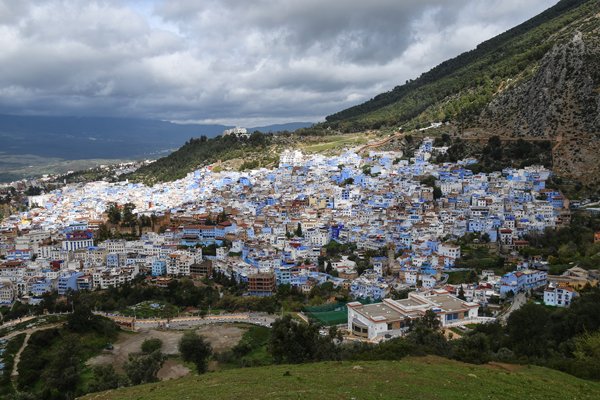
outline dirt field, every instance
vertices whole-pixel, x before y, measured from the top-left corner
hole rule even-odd
[[[129,333],[121,332],[111,351],[107,350],[87,362],[89,366],[108,364],[112,364],[118,372],[123,372],[123,366],[128,359],[129,354],[140,352],[142,343],[147,339],[152,338],[159,338],[163,343],[162,352],[167,355],[174,355],[178,354],[178,344],[185,331],[169,331],[149,330],[136,333]],[[246,330],[245,328],[229,324],[221,325],[204,325],[195,329],[199,335],[204,336],[212,346],[214,352],[220,352],[231,348],[237,344]],[[188,368],[173,360],[167,360],[159,372],[158,377],[162,380],[172,379],[186,375],[190,372]]]
[[[190,373],[190,369],[183,365],[179,362],[173,359],[169,359],[165,361],[162,367],[159,371],[157,377],[162,381],[166,380],[179,378],[184,376]]]
[[[229,324],[230,325],[225,324],[223,325],[207,325],[201,326],[196,330],[198,334],[205,337],[211,344],[214,352],[219,352],[230,349],[238,343],[246,329],[244,328]]]

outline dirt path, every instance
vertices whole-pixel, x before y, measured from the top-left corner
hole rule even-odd
[[[367,144],[358,149],[357,154],[358,154],[368,149],[371,149],[383,146],[384,145],[397,138],[405,136],[404,135],[404,133],[397,133],[383,140],[373,143]]]
[[[41,330],[45,330],[54,328],[62,325],[64,323],[58,323],[50,325],[41,326],[33,328],[23,331],[13,332],[4,338],[9,339],[25,332],[26,336],[21,347],[18,351],[15,356],[13,365],[13,369],[11,373],[11,379],[16,380],[19,374],[18,371],[18,366],[20,359],[22,353],[26,347],[30,337],[33,333]]]
[[[19,374],[18,371],[18,363],[19,365],[21,355],[27,345],[29,339],[31,335],[32,334],[28,331],[21,347],[16,354],[14,358],[13,367],[13,369],[11,373],[11,379],[16,380]]]

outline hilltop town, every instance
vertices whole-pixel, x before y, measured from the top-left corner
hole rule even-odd
[[[396,328],[402,318],[416,317],[428,309],[435,309],[452,326],[487,321],[506,311],[499,303],[520,294],[546,290],[542,300],[551,305],[568,306],[578,287],[597,282],[598,272],[573,268],[561,276],[548,275],[548,262],[540,257],[524,257],[518,251],[528,247],[527,236],[570,224],[569,200],[545,185],[552,172],[540,166],[475,174],[468,167],[477,160],[438,164],[430,161],[448,149],[426,137],[412,158],[404,157],[402,151],[345,151],[331,158],[318,154],[307,155],[295,149],[282,151],[278,168],[213,172],[211,165],[189,174],[183,179],[150,187],[136,183],[104,181],[70,185],[28,198],[29,210],[4,219],[1,229],[0,299],[7,305],[16,300],[35,306],[47,293],[114,288],[142,276],[153,284],[163,286],[182,277],[201,278],[217,275],[233,280],[251,296],[272,296],[280,285],[288,285],[307,295],[316,287],[327,284],[351,301],[375,302],[404,293],[422,306],[416,314],[399,310],[397,303],[381,305],[400,313],[384,330],[382,322],[353,316],[362,308],[349,307],[348,333],[364,336],[358,325],[369,331],[367,338],[373,339],[400,333]],[[111,222],[118,222],[124,209],[149,223],[128,239],[100,239]],[[476,267],[465,262],[464,249],[484,255]],[[352,319],[363,321],[353,328]],[[432,296],[443,296],[437,304]]]

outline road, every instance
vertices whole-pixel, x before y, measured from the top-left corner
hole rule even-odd
[[[523,306],[526,302],[526,297],[525,293],[517,293],[514,297],[512,302],[508,310],[498,318],[504,325],[511,313],[517,310]]]
[[[40,316],[35,315],[33,316],[27,316],[9,321],[0,325],[0,328],[8,328],[15,325],[19,324],[19,323],[28,321],[34,319],[38,318]]]

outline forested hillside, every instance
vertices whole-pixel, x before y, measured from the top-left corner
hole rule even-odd
[[[151,184],[159,182],[176,180],[182,178],[190,171],[207,164],[234,158],[243,158],[253,153],[260,153],[271,141],[271,135],[255,132],[249,138],[239,137],[234,135],[214,137],[210,139],[204,136],[188,140],[182,147],[169,155],[139,169],[127,178],[136,181],[141,181]]]
[[[528,70],[541,60],[544,55],[552,46],[554,41],[547,39],[578,19],[591,15],[594,9],[598,6],[596,1],[580,0],[563,0],[548,10],[514,28],[479,45],[476,49],[464,53],[437,66],[414,80],[408,81],[388,92],[380,94],[366,102],[326,117],[329,126],[337,127],[343,130],[358,130],[405,123],[421,114],[434,105],[440,106],[438,112],[431,116],[438,120],[458,118],[466,119],[476,117],[497,90],[509,79],[524,79],[523,74],[532,74]],[[437,105],[443,99],[447,104]]]

